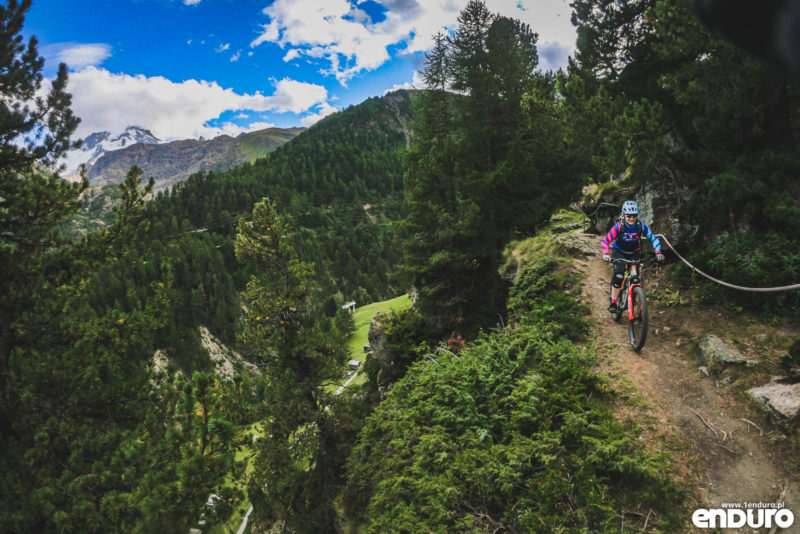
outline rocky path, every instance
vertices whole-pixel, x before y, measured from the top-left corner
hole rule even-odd
[[[771,425],[760,412],[749,403],[736,384],[737,380],[755,380],[750,376],[740,377],[727,374],[707,377],[698,370],[697,341],[710,334],[730,335],[731,323],[719,311],[695,310],[689,305],[663,306],[650,299],[650,327],[646,347],[637,354],[629,346],[626,319],[614,324],[607,311],[611,268],[597,256],[587,254],[575,261],[575,268],[584,276],[583,299],[590,304],[600,371],[607,374],[624,395],[615,408],[621,418],[634,420],[642,426],[641,439],[649,451],[669,451],[674,461],[673,475],[688,491],[687,531],[692,530],[691,512],[698,508],[717,508],[723,503],[784,501],[797,517],[794,525],[783,532],[800,532],[800,479],[797,466],[786,458],[797,457],[790,449],[789,440]],[[655,267],[644,273],[648,289],[659,283],[659,268]],[[756,358],[759,347],[745,344],[744,349]],[[744,337],[754,333],[741,326],[736,333]],[[740,532],[769,532],[769,529],[754,530],[748,527]],[[763,340],[766,333],[754,334]]]

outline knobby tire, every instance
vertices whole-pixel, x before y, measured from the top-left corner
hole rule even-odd
[[[644,289],[636,285],[632,291],[632,300],[633,320],[629,320],[629,332],[630,342],[633,350],[638,352],[644,345],[647,337],[648,319],[647,304]]]

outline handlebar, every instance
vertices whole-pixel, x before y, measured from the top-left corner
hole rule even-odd
[[[634,264],[651,263],[659,261],[655,258],[644,258],[637,260],[630,260],[622,258],[611,258],[610,263],[619,263]]]

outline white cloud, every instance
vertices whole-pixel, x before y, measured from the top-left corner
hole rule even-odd
[[[240,59],[241,55],[241,50],[239,50],[233,54],[230,59],[231,62],[236,62]]]
[[[285,55],[283,58],[284,63],[285,62],[289,62],[295,59],[301,55],[300,51],[296,49],[290,49]]]
[[[79,70],[89,66],[97,66],[111,56],[111,45],[100,43],[83,44],[75,43],[58,43],[42,47],[41,52],[45,59],[47,65],[58,63],[66,63],[71,70]]]
[[[323,72],[334,75],[343,84],[359,73],[376,69],[389,59],[388,47],[396,46],[404,53],[422,52],[431,48],[433,35],[456,27],[458,14],[467,5],[467,0],[375,0],[387,9],[382,20],[374,24],[365,12],[351,0],[277,0],[262,11],[270,20],[263,25],[261,34],[251,43],[251,48],[270,42],[289,49],[283,61],[291,61],[302,55],[325,60],[328,66]],[[487,5],[490,11],[521,20],[531,25],[532,29],[539,34],[540,42],[572,52],[575,42],[575,31],[570,22],[570,9],[568,0],[488,0]],[[541,65],[545,68],[565,66],[566,58],[561,56],[564,62],[557,65]]]
[[[230,47],[230,43],[226,43],[221,45],[216,48],[216,52],[220,53],[225,51],[229,49]]]
[[[232,137],[236,137],[240,134],[275,127],[274,123],[262,122],[255,122],[244,127],[231,122],[227,122],[215,128],[212,127],[207,130],[209,134],[204,136],[206,138],[212,138],[217,137],[220,135],[228,135]]]
[[[386,48],[397,41],[396,37],[370,22],[366,13],[352,6],[348,0],[277,0],[263,11],[270,19],[270,23],[264,25],[262,33],[251,44],[252,48],[266,42],[274,42],[314,58],[325,58],[331,66],[326,72],[335,75],[341,82],[345,82],[360,71],[376,69],[390,58]],[[287,61],[296,58],[298,53],[289,52]]]
[[[198,5],[200,4],[202,0],[183,0],[184,5]]]
[[[387,89],[383,92],[383,95],[386,95],[387,93],[401,89],[421,89],[425,87],[425,85],[421,72],[415,70],[412,81],[401,84],[394,84],[391,88]]]
[[[111,73],[107,70],[91,67],[71,75],[68,90],[73,96],[72,109],[82,120],[75,138],[81,138],[95,131],[119,131],[132,124],[143,124],[161,139],[178,139],[216,136],[221,130],[226,132],[243,131],[242,127],[231,124],[220,127],[208,127],[207,122],[216,119],[224,112],[265,111],[303,113],[317,106],[326,107],[327,91],[323,86],[286,79],[275,82],[275,92],[270,97],[258,92],[254,94],[239,94],[231,89],[225,89],[215,82],[189,80],[178,83],[162,77],[150,77]]]
[[[329,115],[338,111],[338,109],[326,103],[323,103],[318,106],[320,110],[316,113],[304,116],[301,120],[302,126],[309,127],[317,122],[323,118]]]
[[[272,98],[274,103],[273,107],[280,112],[287,112],[300,113],[309,109],[319,104],[324,104],[327,99],[327,90],[322,86],[305,82],[301,82],[285,78],[277,83],[275,92]]]

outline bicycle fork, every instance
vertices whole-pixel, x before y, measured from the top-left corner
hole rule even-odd
[[[634,287],[642,287],[641,284],[630,284],[628,288],[627,294],[628,310],[628,317],[629,321],[634,321],[634,308],[633,297]]]

